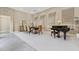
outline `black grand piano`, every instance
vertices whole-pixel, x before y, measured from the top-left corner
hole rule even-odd
[[[52,31],[51,32],[51,37],[53,33],[54,34],[54,38],[55,38],[57,33],[57,37],[60,38],[60,32],[63,32],[64,36],[64,40],[66,40],[66,32],[67,32],[71,29],[67,27],[69,26],[65,25],[60,26],[54,25],[56,26],[52,26],[51,30],[54,30]]]

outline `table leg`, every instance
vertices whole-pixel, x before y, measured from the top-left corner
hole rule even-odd
[[[54,31],[54,39],[55,37],[55,29]]]

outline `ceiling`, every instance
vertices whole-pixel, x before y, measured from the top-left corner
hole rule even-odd
[[[51,7],[11,7],[14,9],[19,10],[25,12],[32,13],[32,14],[40,12],[45,10]]]

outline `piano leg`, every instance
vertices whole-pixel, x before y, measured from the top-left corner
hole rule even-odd
[[[57,37],[60,38],[60,31],[58,31]]]
[[[66,32],[64,32],[64,40],[66,40]]]

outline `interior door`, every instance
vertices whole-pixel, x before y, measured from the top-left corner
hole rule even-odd
[[[0,16],[0,32],[11,32],[12,31],[11,28],[12,28],[11,25],[11,17],[10,16],[6,16],[2,15],[4,16]]]

